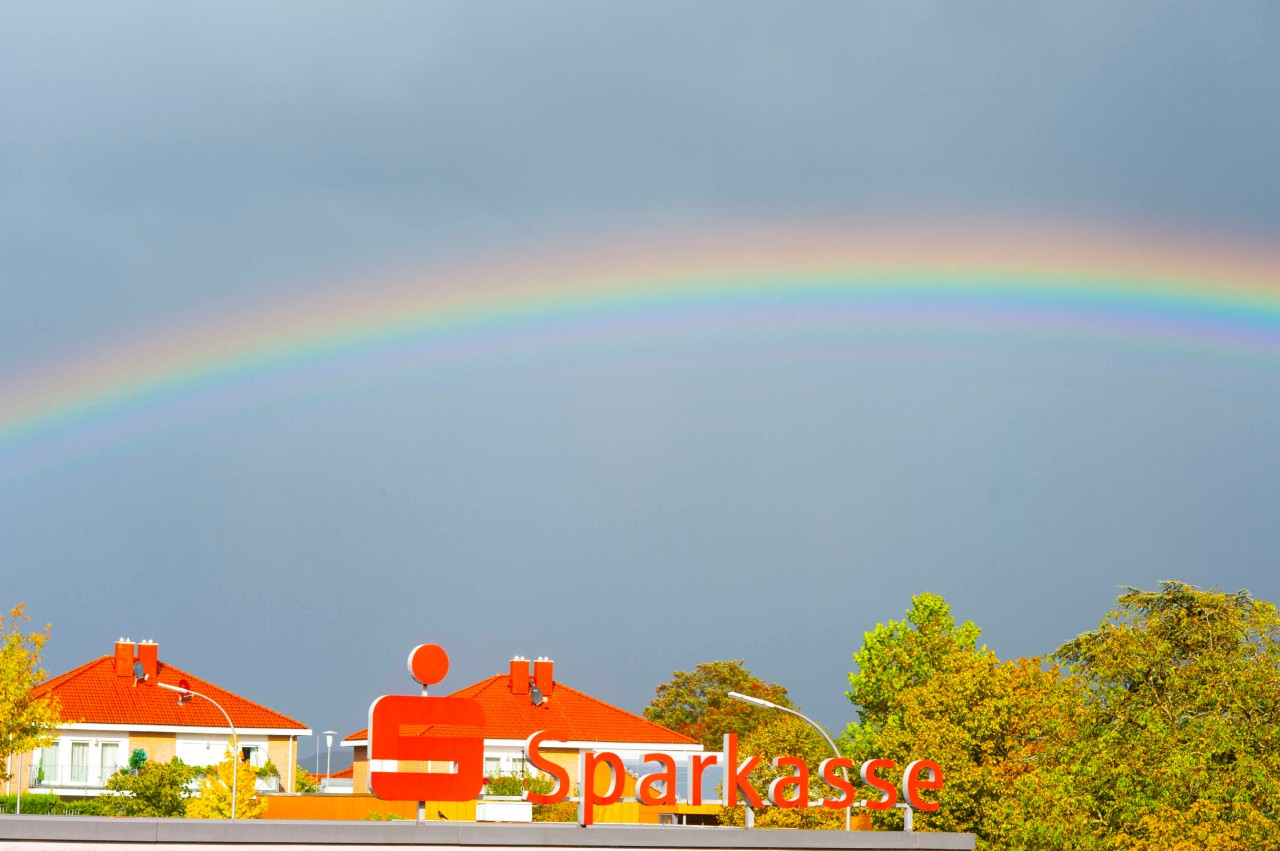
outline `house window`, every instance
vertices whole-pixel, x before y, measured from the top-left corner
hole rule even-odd
[[[87,783],[88,759],[89,746],[88,742],[71,742],[70,783]]]
[[[59,771],[59,763],[60,753],[59,742],[55,742],[48,747],[41,749],[37,762],[32,767],[31,779],[32,785],[53,785],[60,781],[62,775]]]
[[[495,757],[486,757],[484,761],[484,772],[486,776],[492,776],[501,773],[501,762],[499,758]]]
[[[103,742],[101,746],[101,780],[104,785],[109,778],[116,773],[119,766],[119,744],[115,742]]]
[[[258,768],[265,764],[266,758],[265,749],[258,746],[241,746],[241,753],[242,759],[246,761],[253,767]]]

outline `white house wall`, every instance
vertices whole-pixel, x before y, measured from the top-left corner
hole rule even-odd
[[[175,746],[175,756],[187,765],[204,767],[214,765],[223,761],[230,738],[229,733],[223,732],[219,734],[195,734],[181,733],[177,735]],[[240,748],[254,748],[250,761],[255,768],[263,766],[267,759],[267,736],[236,736]]]

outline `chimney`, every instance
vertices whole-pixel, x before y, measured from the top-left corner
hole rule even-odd
[[[158,673],[158,644],[151,640],[144,640],[137,645],[138,660],[142,663],[144,673],[149,681],[154,681]]]
[[[521,656],[516,656],[510,662],[510,675],[509,686],[512,693],[516,695],[529,695],[529,661]]]
[[[121,677],[132,676],[132,667],[134,659],[134,645],[132,640],[120,637],[115,644],[114,655],[114,672],[116,676]]]
[[[539,657],[534,663],[534,682],[545,697],[550,697],[554,691],[553,661],[546,657]]]

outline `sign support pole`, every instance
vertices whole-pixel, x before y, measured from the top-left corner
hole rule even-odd
[[[425,801],[417,801],[417,824],[425,824],[426,816]],[[424,683],[422,686],[422,697],[428,697],[428,686]]]

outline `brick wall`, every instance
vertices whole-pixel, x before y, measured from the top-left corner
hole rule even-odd
[[[277,767],[281,780],[281,791],[294,792],[294,773],[290,768],[297,765],[297,747],[295,738],[286,736],[269,736],[267,750],[269,760]]]
[[[149,761],[163,762],[167,763],[173,759],[176,754],[176,733],[129,733],[128,752],[122,755],[121,763],[126,765],[132,751],[140,748],[145,750]]]
[[[353,772],[353,792],[359,794],[368,793],[368,771],[367,746],[360,746],[353,749],[354,753]]]
[[[13,754],[7,761],[6,768],[11,775],[10,779],[0,786],[5,790],[4,794],[15,795],[19,792],[19,784],[24,795],[29,789],[30,768],[38,759],[38,751],[32,751],[22,754]],[[21,770],[19,766],[19,760],[21,764]]]

